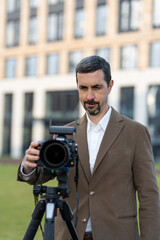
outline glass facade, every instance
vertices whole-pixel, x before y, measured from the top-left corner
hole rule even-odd
[[[16,11],[20,9],[20,0],[8,0],[6,1],[7,3],[7,13],[11,13]]]
[[[132,119],[134,119],[134,87],[124,87],[120,88],[120,112],[121,114],[126,116]]]
[[[29,146],[32,140],[32,129],[33,121],[32,117],[33,105],[33,98],[34,96],[32,92],[28,93],[25,93],[24,98],[25,99],[24,104],[24,114],[23,131],[23,143],[22,152],[24,153],[26,149],[28,149]]]
[[[53,13],[48,16],[48,22],[47,37],[48,41],[53,41],[62,40],[63,36],[63,13],[61,12],[59,13]]]
[[[119,32],[123,32],[134,31],[138,30],[140,28],[141,20],[141,1],[139,0],[120,0],[119,13]]]
[[[61,0],[53,1],[53,0],[48,2],[48,14],[47,31],[47,40],[53,42],[51,41],[55,41],[62,40],[63,39],[64,27],[64,1],[59,1]]]
[[[107,61],[110,62],[110,48],[100,48],[96,50],[96,55],[97,55],[103,58]]]
[[[4,95],[4,111],[3,128],[3,137],[2,154],[5,155],[10,155],[11,151],[11,136],[12,120],[12,103],[13,95],[8,93]]]
[[[106,4],[99,4],[97,5],[96,14],[96,35],[104,35],[106,34],[107,26],[107,17],[108,9]]]
[[[152,23],[153,27],[157,28],[158,27],[159,29],[160,25],[160,1],[158,0],[153,0],[153,12]]]
[[[77,10],[76,8],[75,17],[75,38],[80,38],[84,36],[85,26],[85,16],[84,9],[82,8],[78,8]]]
[[[29,23],[29,43],[31,44],[35,44],[38,40],[38,21],[37,16],[34,16],[30,18]]]
[[[153,67],[160,67],[160,41],[154,41],[156,42],[152,42],[150,45],[150,66]]]
[[[63,3],[65,1],[63,0],[48,0],[48,3],[51,4]]]
[[[5,77],[8,78],[12,78],[16,77],[16,59],[14,58],[8,58],[10,59],[6,59],[5,66]]]
[[[18,19],[14,20],[9,20],[7,21],[6,30],[6,46],[9,47],[17,46],[19,43],[19,27],[20,27],[19,25],[20,23]]]
[[[78,92],[75,90],[71,91],[59,91],[47,92],[46,95],[46,121],[45,123],[46,127],[45,134],[46,132],[45,138],[48,138],[49,136],[49,120],[51,117],[53,125],[63,125],[73,121],[79,118],[79,101]]]
[[[47,75],[51,75],[58,74],[59,72],[59,54],[50,54],[47,56],[47,60],[46,73]]]
[[[5,42],[7,47],[13,47],[19,45],[19,41],[20,25],[20,0],[7,0],[6,11],[6,38]]]
[[[128,45],[121,47],[121,69],[133,69],[137,67],[138,54],[137,47],[136,45]]]
[[[30,8],[37,8],[40,2],[39,0],[30,0]]]
[[[75,72],[76,65],[77,65],[82,58],[82,52],[80,51],[75,51],[70,53],[69,54],[69,72]]]
[[[37,57],[35,56],[31,56],[26,58],[26,62],[25,75],[28,76],[36,76],[37,74]]]
[[[155,161],[159,161],[160,159],[160,85],[151,85],[148,90],[147,100],[148,112],[148,123],[149,129],[151,136],[153,147]]]

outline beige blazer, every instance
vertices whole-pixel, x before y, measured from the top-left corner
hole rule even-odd
[[[79,206],[79,216],[77,230],[80,240],[83,240],[84,234],[89,216],[91,217],[93,240],[160,240],[160,207],[159,192],[156,179],[151,143],[149,134],[147,128],[136,122],[122,116],[113,109],[112,110],[111,117],[100,147],[92,175],[91,175],[89,163],[89,155],[88,151],[86,130],[87,126],[87,120],[85,115],[77,122],[77,132],[74,136],[74,139],[78,145],[79,163],[79,183],[78,188],[80,201]],[[75,216],[76,206],[76,190],[74,180],[75,172],[75,168],[70,168],[69,175],[69,188],[71,191],[70,197],[66,199]],[[69,236],[68,231],[60,215],[55,220],[55,240],[68,240]],[[40,169],[39,176],[32,175],[28,181],[31,184],[44,182],[49,179],[44,177]],[[138,192],[139,204],[139,219],[141,236],[139,236],[137,217],[136,191]],[[19,171],[18,180],[23,181],[23,176]]]

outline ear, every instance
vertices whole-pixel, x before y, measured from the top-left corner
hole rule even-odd
[[[114,84],[114,82],[115,81],[111,80],[108,87],[108,93],[109,95],[111,91]]]

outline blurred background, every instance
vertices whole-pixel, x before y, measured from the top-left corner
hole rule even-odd
[[[155,161],[158,185],[160,190],[160,0],[0,0],[0,7],[0,181],[1,185],[0,198],[0,240],[21,240],[29,224],[34,206],[32,191],[32,186],[16,181],[18,164],[32,140],[40,140],[49,138],[49,119],[52,118],[52,125],[63,125],[82,116],[84,111],[79,103],[75,75],[75,66],[82,58],[91,55],[99,55],[103,57],[111,64],[112,76],[115,84],[109,98],[109,104],[121,113],[147,126],[151,136]],[[35,239],[43,239],[39,229]],[[57,185],[55,180],[46,183],[52,186]]]
[[[140,122],[148,127],[151,135],[155,160],[160,162],[160,0],[21,0],[1,0],[0,11],[0,130],[0,158],[20,159],[32,140],[41,140],[49,137],[49,120],[51,116],[53,125],[62,125],[82,116],[84,112],[78,100],[75,76],[75,66],[82,58],[91,55],[98,55],[103,57],[111,64],[112,76],[115,83],[109,102],[116,110],[125,115]]]

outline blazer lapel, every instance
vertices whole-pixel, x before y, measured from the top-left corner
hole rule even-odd
[[[103,158],[112,145],[113,143],[116,139],[120,133],[124,125],[124,123],[123,119],[119,113],[117,113],[112,107],[112,111],[110,119],[106,130],[104,134],[104,136],[102,140],[98,154],[96,160],[94,168],[92,175],[92,177],[101,162]]]
[[[81,119],[77,121],[77,134],[75,134],[75,141],[78,145],[78,150],[79,160],[81,164],[83,170],[85,174],[88,181],[90,180],[91,176],[89,161],[88,143],[87,142],[87,120],[85,114]]]

